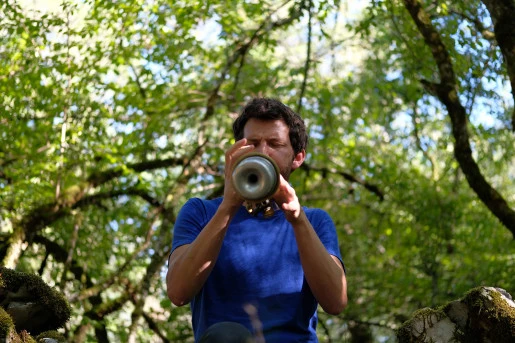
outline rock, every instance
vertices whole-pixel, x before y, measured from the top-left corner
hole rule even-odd
[[[63,295],[45,283],[39,276],[15,271],[4,267],[0,267],[0,342],[35,342],[31,335],[36,335],[44,332],[45,336],[38,336],[37,342],[44,342],[48,338],[47,342],[64,342],[64,337],[55,330],[63,327],[70,317],[71,309]]]
[[[11,342],[17,335],[15,328],[14,323],[12,319],[9,315],[4,309],[0,307],[0,342]]]
[[[397,332],[398,343],[428,342],[451,343],[515,343],[515,305],[510,294],[502,289],[491,287],[478,287],[468,292],[462,299],[451,302],[437,309],[426,308],[415,312],[410,320],[406,321]]]

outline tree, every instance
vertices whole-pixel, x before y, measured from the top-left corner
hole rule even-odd
[[[511,1],[458,2],[372,1],[361,9],[355,2],[321,1],[250,2],[204,1],[63,1],[55,11],[37,11],[12,0],[0,4],[0,89],[3,95],[0,107],[0,214],[0,257],[4,266],[39,274],[49,283],[61,288],[74,310],[65,334],[72,341],[191,341],[191,332],[187,309],[173,307],[165,296],[163,276],[172,240],[175,215],[187,197],[220,197],[223,185],[223,151],[232,143],[231,120],[250,96],[266,95],[280,98],[303,115],[311,132],[307,162],[291,179],[304,204],[328,210],[337,225],[349,280],[350,306],[341,317],[320,316],[320,339],[333,342],[366,332],[393,337],[393,331],[415,309],[451,300],[477,285],[500,286],[513,294],[513,223],[515,163],[513,108],[513,44],[506,16],[514,8]]]

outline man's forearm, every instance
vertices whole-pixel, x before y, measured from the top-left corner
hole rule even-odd
[[[295,233],[301,261],[306,279],[315,297],[326,313],[334,314],[339,314],[345,307],[347,303],[347,288],[345,274],[340,261],[328,253],[302,209],[299,217],[295,220],[291,221]]]

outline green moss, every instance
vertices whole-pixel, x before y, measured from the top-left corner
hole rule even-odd
[[[42,330],[52,330],[63,327],[70,317],[71,313],[71,308],[63,295],[53,288],[49,287],[40,277],[35,274],[31,274],[15,271],[4,267],[0,267],[0,286],[1,284],[0,293],[0,306],[5,306],[9,301],[9,297],[21,297],[25,300],[37,303],[44,307],[49,319]],[[23,330],[23,327],[17,328],[17,330]]]
[[[486,336],[490,340],[497,343],[509,343],[515,341],[515,308],[509,305],[503,298],[499,290],[490,290],[489,292],[487,287],[479,287],[472,290],[465,295],[463,302],[468,305],[472,324],[467,338],[471,339],[480,335]],[[485,293],[491,296],[489,298],[485,297]],[[482,328],[487,328],[487,331]]]
[[[49,330],[51,331],[46,331],[41,333],[36,337],[36,341],[39,342],[44,342],[43,338],[50,338],[55,340],[60,343],[66,343],[66,339],[62,334],[57,331],[53,330]]]
[[[10,316],[4,309],[0,307],[0,337],[6,337],[13,329],[14,331],[14,324],[11,317]]]
[[[14,324],[9,314],[0,306],[0,342],[18,343],[22,343],[21,339],[16,332]]]
[[[20,336],[21,342],[26,343],[37,343],[35,339],[26,331],[22,331],[20,334]]]
[[[453,340],[456,342],[461,342],[472,343],[481,342],[510,343],[515,342],[515,307],[511,306],[502,295],[502,290],[488,287],[478,287],[467,292],[463,298],[458,301],[452,302],[436,309],[425,308],[414,312],[412,318],[404,323],[396,332],[399,343],[424,342],[429,342],[432,338],[427,336],[426,328],[430,328],[435,323],[445,317],[449,317],[451,308],[453,304],[459,303],[465,308],[463,312],[463,317],[461,318],[450,315],[460,323],[454,327]],[[461,310],[454,307],[454,312]]]

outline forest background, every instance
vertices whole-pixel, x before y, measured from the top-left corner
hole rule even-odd
[[[305,117],[311,135],[306,164],[291,177],[302,204],[327,210],[335,222],[348,275],[349,307],[339,316],[328,316],[321,311],[318,331],[321,342],[395,342],[395,329],[418,308],[436,306],[463,296],[469,289],[482,285],[500,287],[515,295],[515,113],[514,109],[515,61],[515,1],[330,0],[244,1],[193,0],[61,1],[4,1],[0,5],[0,259],[3,266],[41,275],[46,282],[64,293],[74,311],[64,331],[70,342],[192,342],[189,308],[175,308],[166,297],[164,279],[177,211],[190,196],[210,198],[222,195],[224,151],[232,144],[231,123],[244,103],[253,96],[277,97]]]

